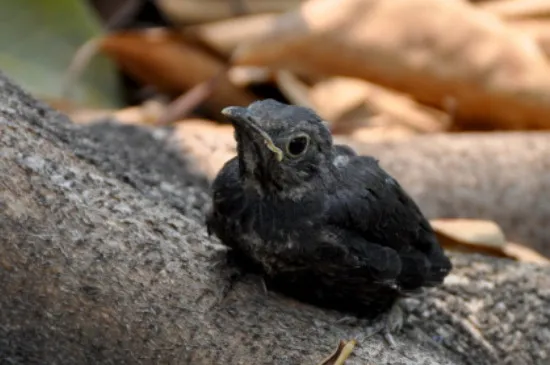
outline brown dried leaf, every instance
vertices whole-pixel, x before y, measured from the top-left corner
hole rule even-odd
[[[338,345],[335,351],[328,356],[319,363],[319,365],[333,365],[336,360],[341,352],[345,345],[345,342],[342,340],[340,340]]]
[[[526,246],[511,242],[508,242],[503,250],[508,257],[516,259],[518,261],[550,265],[550,259],[527,247]]]
[[[277,14],[259,14],[257,15],[245,16],[236,18],[187,27],[183,29],[183,34],[190,39],[195,39],[199,40],[221,54],[229,56],[239,44],[249,42],[260,36],[273,27],[278,18]]]
[[[148,100],[138,106],[136,106],[125,108],[113,113],[112,117],[117,121],[125,124],[148,125],[155,125],[159,119],[166,111],[166,105],[156,100]]]
[[[440,235],[451,238],[456,241],[468,245],[490,247],[503,247],[506,243],[505,236],[500,227],[495,222],[482,220],[458,219],[436,219],[430,221],[431,224],[434,230]]]
[[[96,122],[96,121],[111,117],[116,111],[109,109],[99,109],[80,108],[72,110],[71,112],[65,112],[72,122],[79,124],[88,124]]]
[[[236,155],[236,144],[233,134],[233,127],[230,125],[223,125],[208,120],[198,119],[188,119],[177,123],[174,135],[174,140],[184,153],[193,156],[197,170],[204,174],[210,179],[214,178],[218,172],[228,160]]]
[[[356,344],[356,340],[352,340],[347,342],[340,340],[340,341],[336,350],[326,358],[319,363],[319,365],[343,365],[349,356],[350,356],[353,349]]]
[[[216,75],[208,80],[196,85],[177,98],[171,103],[163,114],[157,121],[157,125],[166,125],[178,120],[187,118],[195,108],[204,103],[211,97],[221,81],[225,79],[227,75],[227,69],[223,69]]]
[[[499,0],[497,1],[491,1],[479,4],[480,8],[487,11],[504,18],[511,19],[525,18],[542,17],[550,17],[550,2],[547,0]]]
[[[42,100],[53,108],[67,115],[71,120],[73,122],[77,124],[89,124],[105,118],[111,117],[116,111],[116,109],[94,108],[86,107],[67,99],[55,98],[47,98],[47,97]]]
[[[536,41],[541,49],[547,57],[550,57],[550,20],[516,20],[514,21],[510,21],[509,25],[515,29],[524,33],[529,36]]]
[[[539,263],[550,264],[550,260],[533,250],[524,246],[514,243],[507,242],[504,234],[500,228],[495,222],[479,220],[459,219],[435,219],[430,222],[440,242],[445,249],[456,251],[472,253],[480,253],[494,256],[511,258],[520,261]]]
[[[233,57],[235,64],[266,66],[289,69],[299,73],[311,73],[357,77],[413,95],[417,100],[444,109],[447,99],[455,100],[455,116],[464,128],[483,128],[492,127],[507,129],[550,128],[550,69],[543,53],[531,38],[508,27],[495,16],[460,0],[309,0],[299,10],[280,16],[274,26],[257,40],[238,46]],[[451,32],[448,24],[453,24]]]
[[[56,109],[61,111],[66,114],[75,124],[89,124],[101,121],[106,119],[110,119],[125,124],[148,125],[154,125],[167,106],[162,102],[151,98],[140,105],[127,107],[119,110],[109,109],[97,109],[87,108],[66,104],[55,103]]]
[[[346,134],[355,133],[359,129],[375,125],[386,127],[396,130],[409,131],[408,135],[416,133],[430,133],[444,131],[450,123],[448,115],[438,110],[419,104],[406,95],[393,91],[363,80],[343,77],[336,77],[326,79],[314,85],[309,95],[314,107],[324,119],[331,120],[334,133]]]
[[[367,92],[366,87],[362,80],[350,78],[334,77],[322,80],[315,84],[310,91],[310,98],[315,107],[316,111],[325,119],[333,122],[338,129],[341,120],[346,118],[346,115],[359,108],[366,109],[364,114],[366,118],[374,115],[375,111],[366,104],[366,98]]]
[[[85,124],[92,120],[97,118],[101,118],[110,114],[114,112],[114,109],[110,109],[94,108],[84,107],[78,103],[71,100],[60,98],[42,97],[42,101],[46,103],[51,107],[69,116],[74,123],[81,124]]]
[[[232,83],[240,87],[244,87],[248,86],[252,84],[263,83],[269,82],[273,80],[273,72],[268,68],[263,67],[245,66],[238,66],[234,67],[231,67],[228,72],[228,77]]]
[[[147,84],[155,85],[159,90],[169,93],[181,93],[213,77],[223,71],[225,64],[201,50],[186,43],[177,33],[162,29],[150,29],[143,31],[127,31],[113,34],[106,37],[102,42],[102,50],[117,61],[122,68],[136,78]],[[206,104],[214,112],[218,112],[224,107],[230,105],[246,106],[254,100],[253,96],[232,84],[226,76],[217,83],[211,96],[207,99]]]
[[[280,90],[285,97],[293,104],[301,106],[310,108],[314,108],[314,106],[310,100],[309,94],[310,92],[310,87],[304,82],[291,72],[286,70],[281,70],[276,73],[276,82]]]
[[[302,0],[202,0],[158,0],[156,3],[160,10],[175,23],[183,25],[191,23],[198,23],[228,18],[245,14],[254,14],[274,12],[283,12],[288,11],[298,6]]]

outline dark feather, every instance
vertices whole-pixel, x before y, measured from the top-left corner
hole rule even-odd
[[[340,168],[340,185],[330,194],[327,218],[329,223],[356,232],[369,242],[376,242],[395,251],[400,258],[402,268],[396,283],[405,290],[413,290],[423,286],[431,286],[441,283],[451,268],[451,263],[442,250],[429,223],[416,204],[402,188],[397,181],[381,169],[377,161],[371,157],[359,156],[350,159],[348,164]]]

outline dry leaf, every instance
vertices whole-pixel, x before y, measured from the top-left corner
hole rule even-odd
[[[497,1],[490,1],[479,5],[480,8],[487,11],[504,18],[511,19],[542,17],[550,17],[550,2],[547,0],[499,0]]]
[[[365,85],[362,80],[350,78],[336,77],[322,80],[314,85],[310,92],[310,98],[314,104],[317,111],[324,119],[329,120],[338,125],[340,120],[352,111],[358,108],[366,108],[365,117],[373,116],[375,112],[366,105],[366,99],[367,91]]]
[[[500,227],[495,222],[482,220],[458,219],[437,219],[429,221],[433,228],[438,234],[451,238],[456,241],[462,242],[469,245],[491,247],[503,247],[506,243],[505,236]]]
[[[463,219],[435,219],[430,222],[440,242],[445,249],[456,251],[472,253],[480,253],[500,257],[511,258],[520,261],[537,263],[550,264],[550,260],[533,250],[524,246],[506,241],[504,233],[496,223],[491,221]]]
[[[53,108],[67,115],[71,120],[73,122],[77,124],[87,124],[95,122],[99,120],[111,117],[116,111],[116,109],[90,108],[81,105],[70,100],[57,98],[56,99],[50,98],[43,98],[43,101]]]
[[[541,49],[546,55],[548,57],[550,57],[550,20],[521,20],[517,21],[510,21],[509,25],[515,29],[522,32],[530,37],[536,41]]]
[[[221,54],[229,56],[239,44],[249,42],[260,36],[273,27],[278,18],[276,14],[260,14],[241,17],[215,22],[192,26],[187,27],[183,29],[183,34],[190,39],[195,39],[200,41]]]
[[[73,122],[77,124],[88,124],[96,122],[113,116],[113,114],[117,111],[109,109],[94,109],[82,108],[78,108],[68,112],[64,112],[71,120]]]
[[[95,120],[107,117],[115,111],[114,109],[102,109],[85,107],[71,100],[59,98],[52,98],[44,97],[41,99],[51,107],[67,115],[71,120],[77,124],[86,124]]]
[[[213,77],[223,71],[225,64],[203,51],[184,42],[181,36],[176,33],[163,29],[149,29],[142,31],[127,31],[108,35],[102,42],[102,50],[117,61],[122,68],[130,74],[145,83],[153,85],[163,92],[172,93],[181,93]],[[206,104],[213,112],[218,113],[224,106],[235,105],[245,106],[254,101],[254,97],[233,84],[224,76],[217,84],[211,96],[207,99]]]
[[[393,91],[363,80],[343,77],[334,77],[319,82],[312,87],[310,94],[310,98],[315,108],[323,118],[331,121],[334,133],[347,134],[357,133],[361,129],[371,127],[376,125],[390,128],[396,131],[408,131],[407,135],[418,133],[430,133],[444,131],[449,124],[449,117],[444,113],[435,109],[427,107],[416,102],[406,95]]]
[[[290,10],[296,7],[300,4],[301,0],[158,0],[156,3],[160,10],[174,23],[183,25],[191,23],[198,23],[228,18],[239,15],[264,13],[273,12],[282,12]]]
[[[138,106],[125,108],[113,113],[112,117],[117,121],[125,124],[148,125],[155,125],[158,120],[165,112],[166,108],[166,104],[156,100],[150,99]]]
[[[350,356],[353,349],[356,344],[356,340],[352,340],[347,342],[340,340],[340,341],[336,350],[326,358],[319,363],[319,365],[343,365],[349,356]]]
[[[550,265],[550,259],[531,249],[523,245],[511,242],[508,242],[503,249],[504,252],[508,257],[516,259],[518,261],[524,262],[528,262],[540,264]]]
[[[276,82],[278,86],[283,95],[293,104],[309,108],[314,108],[314,106],[310,100],[309,93],[310,93],[309,86],[295,75],[291,72],[286,70],[281,70],[276,73]]]
[[[231,67],[228,72],[228,77],[232,83],[240,87],[244,87],[248,86],[252,84],[264,83],[272,81],[273,77],[273,73],[269,69],[264,67],[244,66],[238,66],[234,67]]]
[[[464,128],[485,128],[490,127],[507,129],[538,128],[550,128],[550,69],[542,51],[531,38],[510,28],[495,16],[460,0],[309,0],[299,10],[279,16],[274,26],[257,40],[238,46],[233,57],[235,64],[265,66],[290,70],[305,74],[312,73],[362,78],[412,95],[417,100],[444,109],[449,98],[455,100],[455,116]]]
[[[219,73],[208,80],[196,85],[174,100],[172,102],[168,107],[163,115],[158,119],[157,124],[160,125],[166,125],[178,120],[187,118],[192,113],[194,109],[208,101],[216,90],[220,82],[226,80],[227,74],[227,69],[222,69]]]
[[[63,112],[76,124],[88,124],[102,121],[106,119],[110,119],[125,124],[148,125],[154,125],[166,108],[166,104],[159,100],[151,99],[144,102],[140,105],[123,108],[118,110],[110,109],[94,109],[63,103],[54,103],[56,109]]]
[[[177,123],[174,135],[174,140],[184,153],[193,157],[196,165],[196,169],[202,173],[210,179],[213,179],[226,162],[236,155],[236,143],[234,139],[233,128],[231,125],[222,125],[211,121],[200,119],[189,119]]]

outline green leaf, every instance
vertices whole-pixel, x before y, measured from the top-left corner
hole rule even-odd
[[[69,0],[0,0],[0,69],[6,74],[38,98],[53,99],[63,99],[62,90],[65,73],[77,49],[87,41],[101,35],[101,27],[94,10],[89,6],[87,1]],[[79,79],[70,89],[70,101],[89,107],[115,108],[121,105],[121,93],[115,67],[104,55],[97,54],[87,66]]]

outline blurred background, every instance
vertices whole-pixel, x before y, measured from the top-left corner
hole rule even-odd
[[[257,99],[270,98],[315,109],[329,124],[335,135],[360,144],[384,141],[399,142],[430,134],[454,134],[468,132],[538,131],[550,129],[550,1],[546,0],[307,0],[0,0],[0,69],[32,94],[70,116],[75,123],[85,124],[108,118],[119,123],[175,128],[188,142],[198,140],[191,148],[201,162],[205,174],[211,179],[226,160],[235,153],[232,127],[221,117],[220,110],[229,105],[247,105]],[[478,250],[521,259],[546,262],[544,258],[515,246],[505,248],[506,241],[498,226],[490,222],[461,222],[449,226],[441,222],[437,229],[458,241],[484,247]],[[476,233],[465,238],[463,232]]]
[[[101,114],[134,110],[124,118],[137,123],[166,125],[190,118],[203,118],[220,122],[220,109],[228,105],[246,105],[255,99],[268,97],[314,108],[331,123],[333,131],[359,141],[374,139],[402,139],[419,134],[479,130],[547,129],[550,124],[546,117],[550,107],[550,68],[546,62],[550,46],[550,2],[537,0],[496,0],[478,1],[436,0],[309,0],[75,0],[15,1],[1,0],[0,68],[29,91],[58,108],[73,115],[75,121],[86,122]]]

